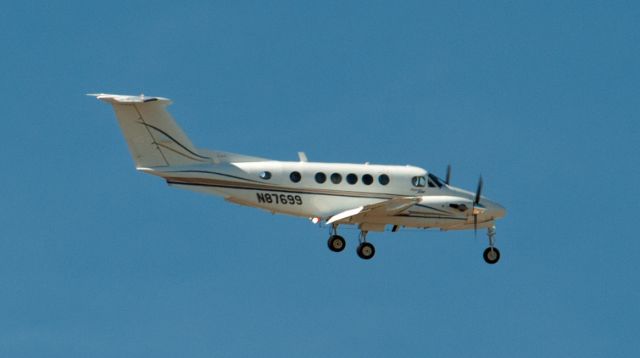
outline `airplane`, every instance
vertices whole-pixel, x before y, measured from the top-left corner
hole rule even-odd
[[[172,103],[168,98],[139,95],[87,94],[112,105],[118,122],[123,133],[137,170],[163,178],[170,186],[220,196],[230,203],[263,209],[270,212],[308,218],[315,224],[323,223],[331,228],[327,245],[332,252],[342,252],[346,246],[345,239],[337,233],[340,225],[357,225],[359,231],[357,255],[366,261],[375,256],[375,247],[367,239],[368,232],[381,232],[388,228],[395,232],[402,228],[412,228],[450,230],[475,230],[486,227],[489,245],[483,253],[484,262],[495,264],[500,260],[500,252],[495,246],[495,221],[505,216],[507,209],[481,195],[483,184],[481,176],[475,193],[451,186],[451,166],[447,168],[446,179],[442,179],[424,169],[408,165],[389,165],[309,162],[304,152],[299,152],[299,161],[280,161],[226,152],[196,148],[165,108]]]

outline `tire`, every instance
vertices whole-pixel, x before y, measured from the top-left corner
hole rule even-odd
[[[357,249],[357,253],[360,258],[365,260],[369,260],[374,257],[375,253],[375,248],[371,243],[365,242],[361,244],[360,244]]]
[[[493,248],[490,247],[484,250],[483,257],[486,263],[490,264],[494,264],[498,262],[500,258],[500,252],[497,248],[493,247]]]
[[[339,252],[343,251],[346,246],[346,242],[345,242],[344,238],[338,235],[331,235],[328,241],[328,246],[331,251],[335,252]]]

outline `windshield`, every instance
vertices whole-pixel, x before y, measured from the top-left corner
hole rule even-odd
[[[444,181],[439,178],[433,174],[429,173],[428,175],[429,181],[429,187],[436,187],[440,188],[444,185]]]

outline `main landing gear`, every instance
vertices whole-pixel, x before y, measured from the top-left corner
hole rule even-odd
[[[483,256],[484,260],[489,264],[494,264],[498,262],[500,258],[500,254],[499,250],[495,246],[495,237],[496,231],[495,226],[487,228],[487,233],[489,240],[489,247],[484,251]]]
[[[370,243],[366,241],[367,231],[361,231],[359,238],[359,244],[356,251],[358,256],[364,260],[368,260],[372,258],[375,254],[375,247]],[[331,251],[335,252],[339,252],[343,251],[346,246],[346,243],[343,237],[337,234],[337,226],[333,226],[332,229],[331,234],[328,240],[328,246]]]
[[[360,232],[359,241],[359,245],[356,251],[359,257],[365,260],[368,260],[372,258],[375,254],[375,247],[370,243],[366,241],[366,236],[368,232],[366,231],[362,231]]]
[[[332,227],[331,234],[328,240],[328,246],[331,251],[335,252],[339,252],[343,251],[346,246],[346,243],[343,237],[337,234],[337,225],[333,225]]]
[[[346,245],[346,243],[343,237],[338,235],[331,235],[329,238],[328,242],[328,246],[331,251],[336,252],[342,252]]]

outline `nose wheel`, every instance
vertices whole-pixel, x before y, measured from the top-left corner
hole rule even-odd
[[[494,264],[498,262],[500,258],[500,253],[498,249],[494,247],[489,247],[484,251],[483,256],[484,260],[489,264]]]
[[[487,233],[489,240],[489,247],[483,251],[483,257],[486,263],[490,264],[494,264],[498,262],[500,258],[500,252],[495,246],[495,238],[496,230],[494,226],[488,228]]]

